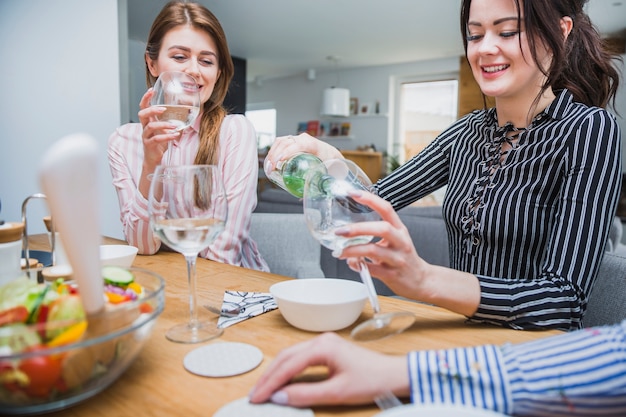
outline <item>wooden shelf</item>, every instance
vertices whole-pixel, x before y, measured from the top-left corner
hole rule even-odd
[[[351,160],[357,164],[362,169],[372,182],[375,182],[382,177],[382,168],[383,156],[381,152],[346,150],[341,150],[342,155],[347,159]]]

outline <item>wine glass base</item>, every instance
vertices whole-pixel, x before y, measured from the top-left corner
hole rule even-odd
[[[209,321],[210,322],[198,322],[194,327],[188,323],[179,324],[174,326],[167,331],[165,335],[167,339],[173,342],[190,344],[204,342],[218,337],[222,335],[223,329],[217,327],[217,323]]]
[[[378,314],[372,318],[360,324],[353,329],[350,336],[357,341],[368,341],[377,340],[400,333],[412,326],[415,321],[415,314],[408,312],[394,312],[390,313]]]

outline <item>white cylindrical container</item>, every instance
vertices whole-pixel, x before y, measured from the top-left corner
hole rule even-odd
[[[19,223],[7,222],[0,226],[0,285],[6,284],[21,275],[21,262],[22,240],[24,227],[23,223]]]

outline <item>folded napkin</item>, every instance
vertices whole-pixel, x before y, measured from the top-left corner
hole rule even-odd
[[[226,290],[224,294],[224,298],[222,306],[222,311],[230,311],[239,308],[239,313],[234,316],[226,315],[222,314],[218,320],[218,328],[225,328],[250,318],[278,308],[276,302],[270,293],[239,291]]]

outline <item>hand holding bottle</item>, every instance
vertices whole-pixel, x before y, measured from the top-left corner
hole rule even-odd
[[[342,154],[337,148],[306,133],[303,133],[296,136],[287,136],[277,137],[271,147],[265,160],[264,167],[265,173],[270,177],[269,173],[276,169],[280,170],[281,162],[285,162],[293,156],[299,153],[305,153],[316,156],[320,161],[343,158]],[[280,184],[276,184],[283,188]]]

